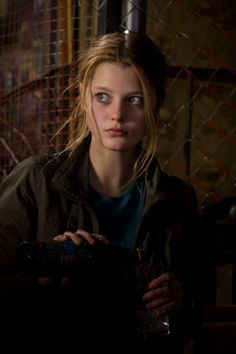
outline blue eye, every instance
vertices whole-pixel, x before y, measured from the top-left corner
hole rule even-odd
[[[143,97],[141,96],[132,96],[128,98],[129,102],[135,105],[143,105]]]
[[[109,100],[109,95],[105,93],[96,93],[95,96],[98,102],[105,103],[107,103]]]

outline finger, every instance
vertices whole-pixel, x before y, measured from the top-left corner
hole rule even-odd
[[[170,296],[171,293],[168,286],[161,286],[161,287],[154,289],[150,291],[145,292],[143,296],[143,300],[146,301],[150,301],[156,298],[165,297]]]
[[[153,299],[148,301],[147,303],[146,301],[146,306],[148,306],[150,308],[156,308],[161,306],[166,305],[173,302],[176,302],[176,299],[173,299],[173,298],[169,296],[164,296],[166,297],[154,298]]]
[[[60,242],[64,242],[69,239],[71,239],[74,243],[78,245],[82,243],[83,241],[83,239],[82,239],[73,233],[68,231],[67,230],[64,234],[58,235],[53,238],[54,241]]]
[[[156,277],[149,281],[148,286],[148,287],[150,290],[161,287],[166,284],[167,284],[166,278],[164,276],[164,278],[161,276],[157,276],[159,277]]]
[[[63,242],[68,238],[63,234],[59,235],[58,235],[53,238],[53,241],[62,242]]]
[[[177,304],[177,306],[181,305],[183,302],[183,293],[181,288],[175,288],[169,287],[168,283],[166,286],[162,286],[156,289],[146,292],[143,296],[143,300],[146,302],[147,308],[153,308],[166,304],[171,303],[173,302]]]
[[[105,236],[93,233],[92,236],[95,240],[104,244],[108,245],[110,242]]]
[[[171,312],[178,309],[180,306],[179,304],[175,302],[170,302],[172,303],[169,303],[165,305],[158,307],[157,310],[158,315],[163,315]]]
[[[76,232],[66,231],[65,230],[64,234],[58,235],[53,238],[53,240],[61,242],[67,241],[65,240],[70,239],[76,244],[79,245],[85,241],[89,244],[92,245],[94,245],[96,241],[97,241],[103,244],[107,245],[111,242],[104,236],[99,234],[94,233],[92,234],[84,230],[80,229],[79,228]]]
[[[94,245],[95,242],[93,241],[97,241],[104,244],[108,245],[110,243],[108,239],[104,236],[99,234],[93,233],[92,234],[86,231],[80,229],[78,230],[77,230],[75,234],[79,235],[83,240],[87,241],[90,245]]]
[[[149,288],[152,289],[159,287],[159,286],[168,285],[169,288],[178,289],[176,288],[181,288],[181,285],[177,279],[174,273],[164,273],[159,276],[151,280],[149,284],[148,285]]]
[[[157,309],[161,311],[167,311],[167,312],[171,310],[176,309],[180,307],[182,303],[178,298],[167,297],[163,297],[161,298],[155,299],[152,301],[147,302],[146,305],[145,305],[148,310],[153,309]]]
[[[64,235],[72,240],[75,244],[79,245],[84,241],[91,245],[94,245],[95,241],[91,234],[86,231],[78,229],[75,233],[68,231],[65,232]]]
[[[157,301],[156,304],[160,304],[163,302],[170,302],[174,301],[180,303],[184,302],[183,301],[183,294],[182,289],[176,289],[170,288],[167,286],[163,287],[156,289],[146,292],[143,296],[143,300],[148,303],[150,303],[156,301]]]
[[[84,230],[80,229],[78,229],[75,234],[78,235],[79,235],[80,239],[82,239],[82,241],[85,241],[91,245],[94,245],[95,243],[95,241],[91,233],[88,232]]]

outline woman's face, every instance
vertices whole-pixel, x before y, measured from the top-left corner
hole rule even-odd
[[[92,135],[91,145],[96,148],[100,148],[115,151],[126,151],[134,148],[142,139],[146,132],[146,127],[143,103],[143,95],[140,82],[134,70],[131,66],[125,66],[121,64],[104,62],[97,67],[86,95],[86,109],[87,123]]]

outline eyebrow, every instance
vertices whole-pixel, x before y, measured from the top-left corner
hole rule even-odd
[[[107,87],[103,86],[95,86],[94,85],[93,90],[97,90],[106,91],[112,93],[113,93],[113,91]],[[132,92],[127,92],[126,95],[143,95],[142,91],[130,91]]]

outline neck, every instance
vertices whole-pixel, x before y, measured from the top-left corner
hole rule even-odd
[[[124,153],[114,151],[110,151],[106,154],[101,154],[101,156],[97,156],[97,154],[90,153],[89,181],[93,188],[102,194],[107,195],[117,195],[123,192],[124,188],[129,186],[129,182],[130,182],[133,175],[134,157],[133,152],[131,153],[128,152]]]

